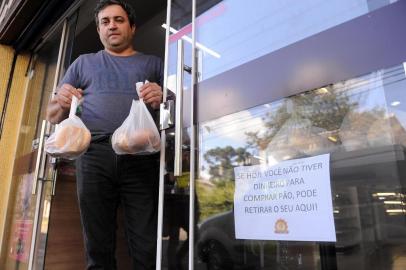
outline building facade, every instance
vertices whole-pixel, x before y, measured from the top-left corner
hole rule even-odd
[[[304,1],[182,0],[137,1],[129,0],[137,12],[137,30],[134,45],[136,50],[160,56],[165,64],[165,88],[176,92],[176,126],[168,125],[160,132],[166,146],[161,155],[160,192],[157,269],[406,269],[406,160],[406,32],[406,0],[308,0]],[[96,1],[70,0],[61,1],[5,0],[0,5],[0,154],[0,269],[84,269],[83,242],[76,200],[74,162],[54,159],[44,153],[44,143],[55,127],[45,120],[46,106],[67,68],[80,54],[99,51],[102,47],[97,36],[92,12]],[[117,247],[118,269],[129,269],[130,263],[119,214]]]

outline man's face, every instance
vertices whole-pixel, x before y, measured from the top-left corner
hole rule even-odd
[[[115,52],[119,53],[129,48],[132,48],[132,41],[135,30],[135,25],[131,26],[126,12],[121,6],[117,5],[109,5],[100,11],[98,15],[98,20],[99,24],[97,28],[99,35],[101,41],[106,49]]]

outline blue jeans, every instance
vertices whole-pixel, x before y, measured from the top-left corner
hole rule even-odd
[[[77,181],[77,190],[87,258],[87,269],[97,269],[112,270],[116,269],[115,249],[116,235],[116,223],[117,209],[120,204],[123,209],[125,220],[125,230],[130,251],[133,261],[133,268],[138,270],[145,269],[155,269],[156,251],[157,213],[159,170],[159,154],[146,156],[126,155],[116,155],[112,149],[109,137],[105,136],[92,141],[88,151],[76,161]]]

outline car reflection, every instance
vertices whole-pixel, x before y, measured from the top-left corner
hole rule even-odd
[[[234,265],[242,262],[235,262],[235,259],[240,260],[241,258],[240,254],[243,247],[243,240],[235,240],[234,225],[234,216],[232,210],[212,217],[208,219],[199,226],[199,239],[197,245],[197,252],[200,259],[208,265],[208,269],[233,269]]]
[[[200,261],[207,265],[207,270],[221,270],[248,269],[263,269],[265,264],[270,265],[275,263],[276,255],[276,246],[275,242],[267,241],[260,241],[235,239],[234,218],[234,211],[229,211],[210,217],[199,225],[199,238],[197,242],[197,254]]]

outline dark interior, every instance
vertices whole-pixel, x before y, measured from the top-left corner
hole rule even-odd
[[[165,46],[165,29],[160,26],[166,21],[166,0],[156,0],[154,1],[129,1],[134,7],[136,14],[136,26],[137,28],[134,43],[135,49],[144,53],[157,55],[163,59]],[[84,5],[80,8],[74,43],[71,60],[72,61],[82,54],[96,52],[102,48],[102,45],[99,39],[94,21],[93,9],[97,1],[95,0],[85,1]]]

